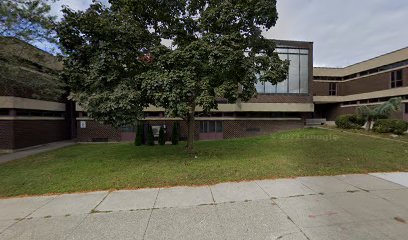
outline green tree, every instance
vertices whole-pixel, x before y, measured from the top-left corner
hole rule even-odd
[[[160,44],[160,38],[149,31],[147,26],[151,20],[139,18],[139,15],[130,15],[124,10],[114,10],[96,2],[85,11],[74,11],[68,8],[63,9],[63,18],[56,28],[64,56],[64,69],[61,77],[67,82],[71,89],[71,98],[79,103],[89,114],[93,119],[118,127],[134,124],[137,119],[143,118],[143,109],[150,104],[149,98],[143,90],[140,75],[150,67],[147,51],[153,47]]]
[[[238,99],[245,101],[256,95],[255,85],[257,81],[275,83],[285,80],[289,62],[280,60],[275,50],[274,41],[263,38],[261,30],[267,30],[274,26],[277,19],[276,0],[244,0],[236,1],[214,0],[178,0],[172,1],[150,0],[111,0],[109,8],[97,3],[92,4],[88,10],[79,13],[64,8],[64,18],[57,30],[63,50],[66,55],[64,75],[73,90],[72,98],[77,101],[96,119],[117,126],[128,124],[142,115],[143,109],[151,104],[158,107],[164,107],[167,116],[183,118],[187,122],[188,130],[187,149],[193,151],[195,116],[197,109],[208,112],[218,107],[218,99],[223,98],[234,104]],[[172,41],[172,47],[167,47],[160,43],[162,39]]]
[[[195,115],[198,108],[204,112],[208,112],[218,107],[218,99],[223,98],[234,104],[239,99],[245,101],[253,97],[256,93],[255,85],[257,81],[268,82],[275,84],[285,79],[287,74],[288,62],[280,60],[275,51],[275,45],[273,41],[264,38],[261,34],[262,30],[267,30],[274,26],[277,20],[276,1],[268,0],[252,1],[248,0],[234,1],[215,0],[217,1],[195,0],[197,1],[179,1],[179,13],[172,16],[172,22],[159,30],[164,38],[172,40],[174,48],[161,48],[155,49],[151,53],[155,58],[149,71],[142,74],[144,88],[149,96],[153,97],[155,105],[165,109],[168,116],[183,118],[187,122],[188,130],[187,148],[191,151],[193,147],[195,123]]]
[[[56,35],[53,29],[56,17],[50,14],[51,9],[50,4],[56,1],[54,0],[2,0],[0,3],[0,36],[9,36],[17,38],[27,42],[40,41],[46,41],[54,43],[56,42]]]
[[[159,145],[165,145],[165,132],[163,126],[161,126],[159,131],[159,135],[158,140]]]
[[[401,102],[401,98],[397,97],[398,98],[392,98],[382,104],[378,106],[373,108],[366,105],[361,106],[356,110],[358,115],[363,118],[367,121],[366,125],[366,129],[367,131],[371,129],[373,121],[375,121],[379,119],[383,119],[387,118],[394,112],[399,110],[400,108]]]

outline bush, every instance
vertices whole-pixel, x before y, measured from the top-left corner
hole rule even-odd
[[[173,145],[177,145],[179,141],[180,135],[180,131],[179,124],[175,122],[173,125],[172,134],[172,139],[171,137],[172,143]]]
[[[151,125],[148,125],[147,134],[147,145],[152,146],[154,145],[154,137],[152,127]]]
[[[347,114],[345,115],[340,115],[335,121],[336,125],[338,128],[347,129],[359,129],[364,125],[366,121],[362,118],[354,114]]]
[[[143,128],[143,124],[138,124],[137,126],[136,133],[135,142],[134,142],[136,146],[141,146],[143,143],[143,138],[144,132],[143,134],[144,129]]]
[[[408,130],[408,122],[402,120],[396,119],[379,119],[381,120],[377,120],[374,125],[373,128],[374,131],[380,133],[393,133],[399,135],[401,135]]]
[[[165,145],[165,134],[163,126],[161,126],[159,132],[159,136],[158,141],[160,145]]]

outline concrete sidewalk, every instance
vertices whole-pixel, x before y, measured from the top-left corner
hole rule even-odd
[[[408,173],[367,175],[348,175],[324,177],[302,177],[294,179],[267,180],[236,183],[224,183],[211,186],[129,190],[109,192],[104,191],[87,193],[50,196],[4,199],[0,200],[0,239],[153,239],[270,239],[293,240],[367,239],[371,240],[408,239],[408,187],[407,183]]]
[[[36,154],[53,150],[76,144],[74,141],[68,140],[70,141],[64,141],[54,142],[37,146],[35,146],[21,150],[12,153],[8,153],[0,156],[0,164],[8,162],[14,160],[22,158]]]

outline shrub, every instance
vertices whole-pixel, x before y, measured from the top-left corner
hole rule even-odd
[[[153,130],[151,125],[148,125],[147,134],[147,145],[152,146],[154,145],[154,139]]]
[[[180,135],[180,131],[179,124],[175,122],[173,125],[172,134],[172,138],[171,136],[172,143],[173,145],[177,145],[179,141]]]
[[[143,124],[138,124],[137,127],[136,131],[135,144],[137,146],[141,146],[143,144],[144,136],[143,138],[144,133]]]
[[[396,119],[379,119],[381,120],[377,120],[374,125],[373,128],[374,131],[380,133],[393,133],[399,135],[401,135],[408,130],[408,122],[402,120]]]
[[[165,145],[165,134],[163,126],[161,126],[159,132],[159,136],[158,141],[160,145]]]
[[[336,125],[338,128],[347,129],[359,129],[364,125],[366,121],[362,118],[354,114],[347,114],[345,115],[340,115],[335,121]]]

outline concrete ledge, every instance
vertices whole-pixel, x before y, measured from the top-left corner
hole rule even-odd
[[[392,97],[397,96],[404,95],[408,94],[408,87],[400,87],[402,88],[397,88],[378,91],[375,91],[367,93],[355,94],[343,96],[314,96],[313,99],[314,103],[318,104],[319,103],[337,103],[349,101],[353,101],[365,99],[379,98],[386,97]]]
[[[9,96],[0,96],[0,108],[13,109],[27,109],[36,110],[57,111],[65,111],[65,104],[63,103],[56,102],[50,101],[46,101],[33,99],[17,97]]]
[[[65,118],[61,117],[46,117],[28,116],[14,116],[16,117],[10,116],[0,116],[0,121],[5,121],[5,120],[9,121],[20,120],[55,120],[65,120]]]

